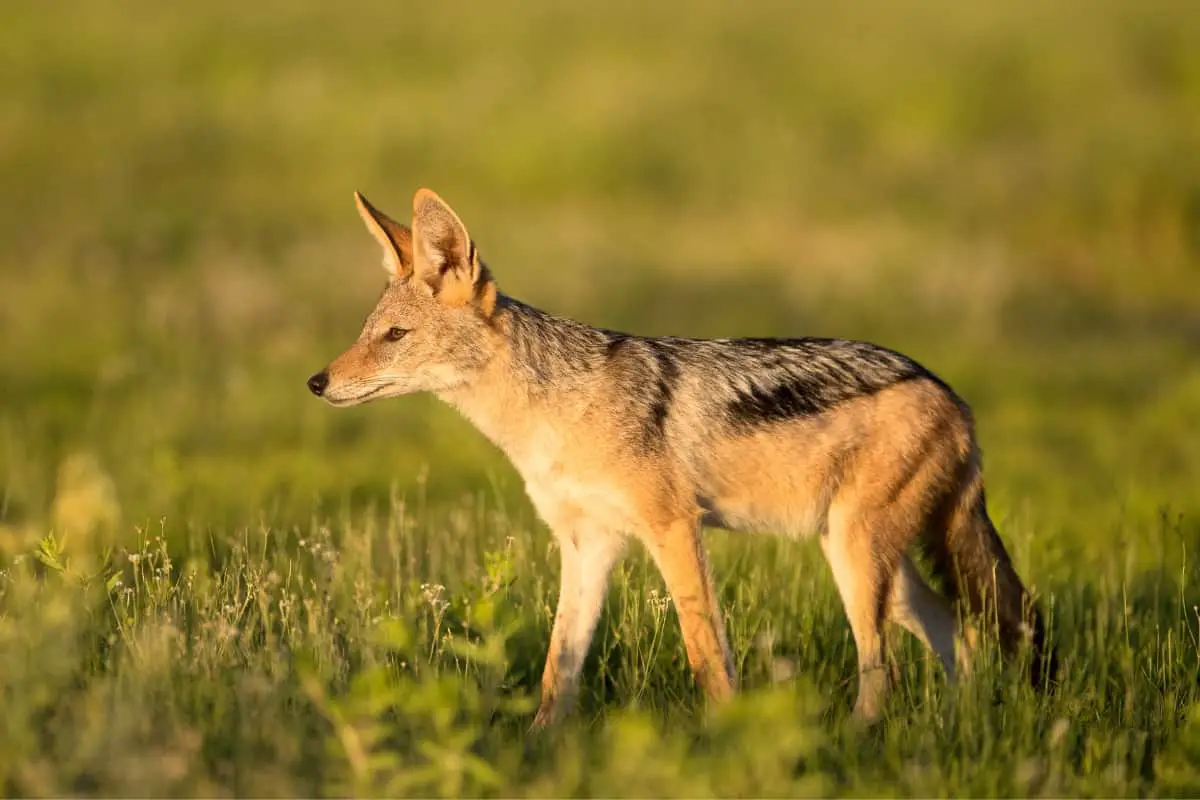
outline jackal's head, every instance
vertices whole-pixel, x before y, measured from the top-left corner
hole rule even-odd
[[[309,390],[336,406],[348,406],[374,399],[417,392],[449,390],[465,384],[489,361],[497,342],[489,322],[496,306],[496,287],[464,225],[454,211],[433,192],[423,188],[414,195],[412,229],[387,217],[356,192],[357,207],[368,229],[382,247],[389,284],[368,318],[357,340],[331,364],[308,380]]]

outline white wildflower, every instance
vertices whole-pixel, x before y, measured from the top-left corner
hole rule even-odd
[[[656,589],[650,589],[648,597],[648,603],[656,619],[667,613],[671,604],[671,598],[669,593],[661,593]]]
[[[445,598],[446,587],[440,584],[433,584],[423,583],[420,587],[423,599],[435,612],[439,613],[445,610],[449,606],[449,602]]]

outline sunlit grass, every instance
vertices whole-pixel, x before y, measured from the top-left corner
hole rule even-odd
[[[715,535],[714,554],[746,696],[729,708],[706,714],[688,675],[670,603],[647,561],[637,552],[619,571],[586,672],[580,715],[547,739],[525,741],[554,602],[554,550],[546,534],[519,526],[484,503],[464,502],[419,515],[400,500],[386,507],[285,530],[262,526],[227,536],[215,565],[203,542],[168,523],[142,534],[137,545],[97,558],[104,536],[44,541],[3,571],[0,638],[7,695],[1,777],[12,792],[39,794],[101,790],[107,793],[204,794],[223,786],[243,794],[709,794],[904,793],[1035,794],[1176,792],[1196,785],[1184,773],[1158,785],[1157,763],[1187,758],[1188,738],[1178,726],[1195,698],[1199,621],[1186,593],[1200,576],[1191,562],[1164,569],[1149,583],[1116,562],[1085,580],[1047,586],[1056,638],[1065,655],[1063,684],[1045,701],[983,651],[974,680],[948,687],[935,663],[911,640],[899,644],[900,682],[882,730],[866,735],[848,724],[855,654],[814,549],[767,539],[747,548]]]

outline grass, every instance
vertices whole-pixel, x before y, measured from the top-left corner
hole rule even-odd
[[[0,688],[0,782],[5,794],[204,795],[1194,795],[1200,792],[1200,454],[1194,426],[1200,407],[1200,19],[1186,3],[994,5],[912,3],[837,9],[796,4],[525,4],[519,7],[367,3],[54,4],[16,0],[0,25],[0,337]],[[308,397],[302,381],[350,342],[381,285],[377,252],[349,204],[356,188],[399,217],[419,184],[431,185],[462,213],[506,292],[603,326],[684,335],[838,335],[877,340],[913,355],[954,384],[977,410],[993,514],[1021,572],[1047,602],[1065,665],[1061,690],[1041,700],[984,652],[976,679],[951,688],[918,646],[900,643],[901,683],[881,729],[865,734],[849,726],[855,652],[827,570],[813,544],[707,534],[745,692],[730,708],[707,712],[687,674],[681,641],[660,580],[636,547],[617,575],[587,668],[579,714],[550,739],[525,739],[557,593],[557,557],[509,465],[451,411],[424,397],[334,411]]]

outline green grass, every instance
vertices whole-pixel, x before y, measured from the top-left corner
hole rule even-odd
[[[475,4],[14,1],[0,31],[0,626],[0,785],[6,795],[815,795],[1198,795],[1200,787],[1200,159],[1200,17],[1188,3],[893,4],[837,9],[797,3]],[[866,734],[850,727],[855,649],[816,545],[708,533],[744,694],[729,708],[707,711],[693,685],[661,581],[637,547],[617,574],[586,670],[579,714],[551,738],[526,740],[557,592],[557,556],[510,466],[454,413],[423,396],[336,411],[308,397],[303,380],[350,343],[382,284],[377,251],[350,205],[355,188],[400,217],[418,184],[433,187],[461,212],[506,292],[605,327],[686,335],[838,335],[876,340],[911,354],[955,385],[977,411],[992,512],[1022,574],[1046,601],[1065,670],[1059,692],[1040,699],[985,651],[975,678],[952,688],[912,641],[900,642],[901,681],[882,727]]]

